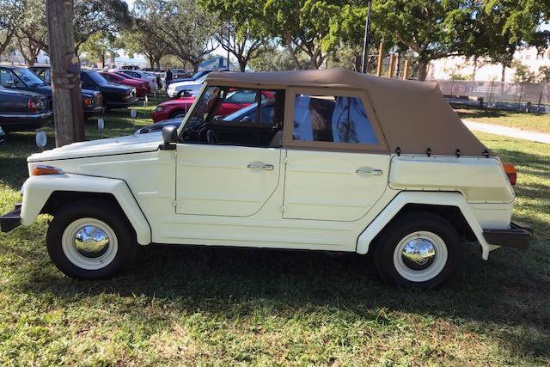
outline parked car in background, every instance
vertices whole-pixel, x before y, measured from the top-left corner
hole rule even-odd
[[[126,70],[141,70],[141,68],[137,65],[124,65],[119,69]]]
[[[183,82],[194,81],[208,74],[209,73],[215,71],[213,70],[201,70],[194,74],[189,76],[181,74],[175,74],[173,71],[173,76],[172,83],[177,82]]]
[[[182,69],[172,69],[172,81],[179,79],[189,78],[192,77],[193,73],[186,71],[188,70]]]
[[[180,126],[182,121],[183,121],[183,118],[176,118],[172,119],[169,119],[165,120],[149,125],[140,128],[134,132],[134,135],[138,135],[155,132],[159,132],[166,126],[172,126],[176,127],[176,128]]]
[[[7,88],[23,90],[39,93],[47,96],[47,108],[52,110],[52,87],[34,73],[33,69],[47,70],[49,76],[49,67],[39,67],[31,69],[20,67],[14,67],[0,66],[0,85]],[[84,117],[90,117],[96,115],[100,115],[104,113],[103,102],[103,97],[100,91],[93,90],[81,89],[83,105]]]
[[[83,70],[81,73],[81,81],[84,88],[101,91],[104,97],[104,104],[106,109],[126,108],[138,102],[139,101],[136,95],[136,89],[132,87],[110,83],[96,71],[92,70]]]
[[[146,96],[151,90],[150,85],[145,81],[140,80],[132,78],[126,78],[118,74],[110,72],[99,72],[99,74],[105,78],[108,82],[116,84],[120,84],[136,88],[136,96],[140,98]]]
[[[163,102],[156,107],[152,113],[152,119],[156,122],[170,118],[183,118],[195,100],[195,97],[183,97],[178,99]],[[238,89],[240,90],[231,91],[224,100],[220,107],[215,113],[219,116],[226,116],[247,106],[254,102],[257,97],[257,92],[253,90]],[[261,91],[261,100],[274,98],[274,94],[269,91]]]
[[[7,135],[1,126],[0,127],[0,147],[6,140]]]
[[[148,72],[137,70],[119,70],[114,73],[127,77],[144,80],[150,85],[152,91],[155,91],[159,89],[159,83],[160,79],[155,75]]]
[[[264,124],[270,127],[273,120],[275,101],[274,99],[263,99],[261,104],[256,103],[252,104],[233,113],[223,117],[219,115],[215,120],[215,124],[226,123],[238,123],[242,124],[251,123],[258,124],[256,123]],[[184,117],[177,117],[175,118],[159,121],[141,128],[135,131],[134,135],[137,135],[154,132],[160,132],[164,126],[170,126],[179,127]],[[261,111],[257,111],[260,107]]]
[[[172,98],[179,98],[185,96],[191,96],[199,92],[205,80],[207,75],[203,75],[203,76],[197,79],[192,81],[176,82],[171,82],[168,86],[166,90],[168,96]]]
[[[15,131],[25,131],[34,130],[51,123],[53,114],[48,108],[48,98],[44,95],[32,92],[8,89],[0,87],[0,126],[3,132],[7,133]]]

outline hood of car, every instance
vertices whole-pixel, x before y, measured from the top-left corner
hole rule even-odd
[[[176,99],[163,102],[159,105],[166,106],[176,106],[183,105],[190,106],[195,101],[195,97],[184,97],[182,98]]]
[[[131,90],[132,87],[127,86],[118,84],[110,83],[105,83],[103,84],[99,84],[99,87],[100,91],[104,92],[119,93],[126,93],[127,91]]]
[[[89,97],[94,97],[101,92],[98,92],[100,91],[85,89],[81,89],[81,93],[82,97],[86,97],[91,98]]]
[[[137,153],[157,150],[162,141],[160,132],[145,134],[103,139],[74,143],[40,153],[35,153],[27,158],[28,163],[37,162],[44,162],[60,160],[83,158],[88,158],[100,156],[108,156]]]

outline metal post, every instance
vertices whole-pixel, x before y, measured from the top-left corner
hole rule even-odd
[[[364,43],[363,57],[362,64],[362,73],[367,73],[368,64],[368,60],[369,38],[370,23],[371,9],[371,1],[369,0],[367,6],[367,14],[365,26]]]

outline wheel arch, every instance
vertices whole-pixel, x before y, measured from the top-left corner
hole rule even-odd
[[[483,231],[477,219],[469,208],[462,194],[453,192],[402,192],[393,199],[384,209],[367,227],[358,237],[356,253],[365,254],[369,252],[371,245],[384,229],[391,225],[394,221],[402,215],[414,211],[427,211],[439,215],[453,225],[458,232],[470,240],[476,240],[480,243],[483,253],[483,258],[487,260],[489,252],[492,248],[486,241],[483,236]]]
[[[32,176],[26,181],[21,216],[23,225],[28,225],[32,223],[38,214],[54,214],[62,205],[80,200],[98,198],[109,201],[118,207],[128,220],[136,234],[137,242],[142,245],[151,244],[152,238],[150,225],[127,185],[123,180],[67,174],[56,176]]]

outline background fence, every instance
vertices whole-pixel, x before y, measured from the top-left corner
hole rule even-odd
[[[527,112],[550,113],[550,83],[517,83],[495,82],[458,81],[442,80],[437,82],[446,98],[452,103],[506,110],[513,110]]]

